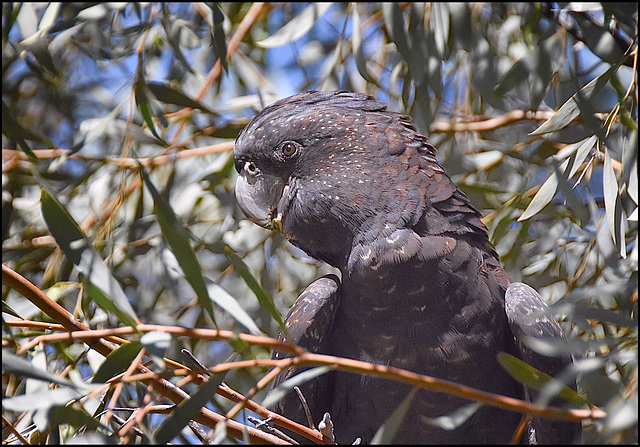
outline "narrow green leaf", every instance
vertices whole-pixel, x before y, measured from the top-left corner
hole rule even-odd
[[[29,138],[29,134],[14,118],[8,106],[3,99],[2,104],[2,133],[6,135],[17,147],[27,154],[32,161],[37,161],[38,158],[26,141],[24,137]]]
[[[212,33],[217,55],[220,60],[224,70],[227,71],[228,64],[227,63],[227,46],[226,37],[223,26],[224,20],[225,19],[224,14],[217,2],[207,2],[206,4],[211,8],[213,17],[213,26]]]
[[[136,83],[134,89],[135,98],[138,109],[145,122],[154,136],[159,140],[162,140],[157,131],[153,119],[153,114],[149,92],[144,82],[141,77]]]
[[[435,51],[429,48],[435,49],[435,45],[432,35],[426,33],[423,25],[425,14],[425,8],[423,3],[415,3],[408,9],[409,13],[409,24],[407,32],[407,43],[409,47],[409,54],[404,57],[409,67],[409,70],[416,86],[421,86],[426,74],[431,72],[431,67]],[[415,105],[419,106],[414,110],[420,110],[426,101],[418,96],[426,93],[426,84],[422,88],[417,87]],[[437,84],[435,78],[428,78],[425,82],[433,81],[434,88]],[[429,122],[422,119],[424,124]]]
[[[142,344],[138,341],[131,341],[133,342],[123,344],[117,349],[109,354],[94,375],[91,381],[93,383],[104,383],[115,376],[123,372],[128,368],[139,353],[142,348]]]
[[[214,113],[201,104],[192,99],[181,92],[163,83],[155,82],[148,82],[146,85],[150,92],[159,100],[165,103],[173,104],[181,106],[194,108],[213,115]]]
[[[108,308],[115,315],[125,324],[135,328],[138,323],[138,319],[126,295],[102,259],[92,248],[90,243],[74,219],[56,198],[42,187],[41,194],[41,208],[46,223],[52,235],[64,253],[93,286],[99,289],[109,303]]]
[[[48,46],[48,42],[45,36],[41,35],[29,44],[29,49],[36,59],[40,66],[47,70],[45,71],[50,73],[57,77],[59,74],[57,69],[55,66],[53,58],[51,54]],[[54,80],[49,77],[45,79]]]
[[[512,89],[522,84],[529,75],[530,73],[530,67],[532,64],[531,60],[534,58],[534,54],[528,54],[515,62],[511,67],[499,81],[496,86],[493,92],[493,97],[499,97],[503,96]]]
[[[161,196],[149,178],[143,166],[139,165],[140,173],[152,196],[154,201],[154,213],[156,216],[164,238],[178,262],[187,280],[197,295],[199,304],[209,314],[215,326],[215,318],[212,305],[202,273],[202,269],[190,243],[189,235],[187,231],[179,222],[175,214],[169,205]]]
[[[267,38],[259,42],[255,44],[264,48],[272,48],[296,41],[312,29],[315,23],[334,3],[312,3],[299,14],[292,19],[276,32]]]
[[[116,315],[126,324],[133,327],[136,325],[136,320],[132,319],[127,313],[123,313],[117,304],[98,287],[91,282],[86,276],[82,276],[81,280],[83,285],[84,290],[91,299],[109,313]],[[94,262],[102,262],[102,259],[96,258]]]
[[[607,82],[614,73],[618,66],[611,66],[607,71],[591,81],[564,103],[557,112],[536,129],[529,135],[539,135],[556,131],[565,127],[573,121],[580,113],[579,102],[581,97],[583,101],[587,102],[597,94]]]
[[[558,189],[558,177],[555,172],[554,172],[540,188],[523,213],[518,219],[518,221],[523,221],[533,216],[543,209],[554,197]],[[565,160],[559,169],[560,172],[564,172],[568,166],[569,160]]]
[[[405,24],[403,14],[398,4],[394,2],[384,2],[382,5],[383,16],[388,36],[393,43],[395,44],[403,58],[408,61],[411,55],[407,41]]]
[[[604,165],[603,174],[603,188],[605,209],[611,235],[621,257],[626,259],[626,248],[624,244],[624,229],[622,215],[622,209],[618,193],[619,190],[615,172],[613,168],[610,156],[607,148],[605,147]]]
[[[284,322],[280,313],[276,307],[271,296],[260,285],[257,279],[256,279],[242,260],[229,246],[224,246],[224,253],[229,261],[233,264],[235,270],[245,282],[249,288],[253,291],[261,305],[267,312],[279,325],[283,331],[287,331]]]
[[[518,358],[503,352],[498,353],[498,360],[502,367],[516,380],[526,386],[537,390],[541,389],[551,381],[555,381],[554,378],[542,372]],[[577,405],[581,405],[586,404],[584,400],[578,393],[567,386],[563,385],[562,389],[558,392],[557,396],[561,398]]]
[[[393,412],[378,429],[371,441],[371,444],[391,444],[396,433],[405,415],[408,410],[418,388],[414,387]]]

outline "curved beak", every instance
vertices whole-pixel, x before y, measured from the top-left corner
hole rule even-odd
[[[279,230],[281,216],[276,216],[277,206],[282,196],[285,186],[285,182],[281,179],[277,177],[260,173],[256,175],[249,174],[243,169],[236,183],[235,190],[237,200],[241,209],[248,219],[261,226],[267,228]]]

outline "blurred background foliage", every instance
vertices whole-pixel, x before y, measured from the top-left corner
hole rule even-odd
[[[638,282],[637,3],[426,3],[218,3],[2,3],[2,264],[25,277],[91,329],[105,329],[141,323],[226,330],[276,337],[282,316],[306,284],[332,269],[311,259],[283,239],[245,220],[234,199],[233,140],[256,112],[275,99],[308,90],[348,90],[369,93],[396,111],[411,115],[418,129],[439,149],[439,161],[482,214],[509,276],[532,285],[548,300],[570,338],[583,398],[607,412],[606,419],[585,424],[583,442],[637,443],[637,298]],[[27,365],[79,383],[91,381],[104,358],[80,342],[38,343],[19,355],[30,363],[5,364],[5,357],[38,336],[56,331],[20,323],[50,319],[12,287],[3,286],[3,442],[15,442],[17,431],[33,442],[66,442],[78,434],[113,435],[119,420],[103,421],[107,401],[123,409],[141,408],[150,397],[159,403],[168,403],[135,380],[103,395],[85,397],[72,405],[76,413],[61,416],[50,378],[38,376]],[[193,336],[149,341],[130,338],[186,364],[180,350],[186,347],[207,366],[224,363],[236,352],[236,359],[269,359],[270,350],[240,342],[212,341]],[[267,366],[230,371],[223,380],[244,394],[266,373]],[[141,436],[153,440],[164,423],[176,423],[161,414],[140,419]],[[172,432],[173,442],[195,442],[192,434],[179,426]],[[216,395],[207,406],[224,413],[234,404]],[[37,402],[36,411],[14,399],[23,396]],[[193,394],[198,385],[187,382],[183,390]],[[106,423],[97,427],[78,415]],[[121,423],[132,412],[120,411]],[[245,423],[247,411],[235,418]]]

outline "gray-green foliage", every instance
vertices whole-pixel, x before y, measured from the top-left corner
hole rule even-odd
[[[605,420],[585,425],[584,442],[637,443],[637,340],[638,200],[637,85],[634,70],[637,60],[637,3],[565,4],[562,10],[552,10],[550,4],[379,3],[335,4],[161,4],[3,3],[2,140],[3,144],[2,263],[26,277],[93,329],[111,328],[140,322],[198,327],[217,327],[241,332],[276,336],[280,326],[276,308],[284,314],[302,288],[329,268],[310,259],[281,238],[244,220],[232,194],[235,176],[230,143],[257,110],[277,98],[309,89],[362,91],[375,96],[394,110],[411,115],[418,129],[429,136],[448,172],[481,212],[511,279],[526,281],[549,301],[572,341],[583,398],[609,412]],[[101,362],[77,343],[50,345],[21,355],[56,375],[70,365],[73,381],[89,381]],[[165,355],[185,363],[179,348],[187,348],[208,366],[226,361],[234,348],[245,358],[269,359],[266,348],[182,338],[174,340]],[[38,425],[33,440],[67,440],[81,426],[108,436],[106,426],[72,422],[71,415],[37,412],[21,420],[17,428],[29,434],[31,420]],[[12,369],[4,398],[38,391],[42,409],[61,404],[59,399]],[[3,287],[4,319],[42,319],[43,315],[15,291]],[[263,367],[229,372],[223,380],[245,394],[267,370]],[[130,383],[117,401],[119,407],[140,408],[145,392]],[[105,403],[89,398],[74,406],[84,414],[100,415]],[[3,326],[3,340],[21,343],[34,332]],[[147,435],[157,431],[165,417],[145,419]],[[113,310],[123,290],[134,308]],[[233,404],[215,397],[212,406],[226,412]],[[183,431],[176,442],[195,441]],[[162,428],[162,439],[179,431]],[[5,409],[13,423],[19,414]]]

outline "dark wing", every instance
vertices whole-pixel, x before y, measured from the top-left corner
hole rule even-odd
[[[304,348],[311,352],[325,353],[324,345],[333,322],[340,295],[340,281],[336,275],[327,275],[311,283],[299,296],[287,315],[285,321],[289,334],[287,339],[281,332],[278,338]],[[327,409],[323,406],[322,401],[329,398],[323,385],[328,379],[324,376],[311,380],[300,386],[302,392],[312,413],[313,420],[317,423]],[[296,393],[292,392],[271,409],[303,425],[307,425],[307,419],[301,403]],[[287,379],[309,368],[289,368],[281,373],[272,383],[271,390]],[[279,351],[274,351],[272,359],[283,359],[291,356]]]
[[[527,338],[540,339],[553,339],[560,343],[566,342],[562,329],[556,320],[547,312],[548,308],[546,303],[536,290],[525,284],[519,282],[515,282],[510,284],[505,294],[505,308],[508,320],[516,342],[522,360],[539,370],[553,377],[557,377],[572,360],[570,353],[554,357],[545,356],[535,351],[525,343]],[[532,425],[536,443],[545,443],[564,444],[579,441],[579,435],[581,427],[579,423],[552,420],[541,418],[534,418]],[[535,391],[526,388],[527,400],[531,401],[535,400]],[[562,407],[565,402],[559,399],[553,399],[549,404]],[[570,388],[575,389],[575,383],[569,383]]]

